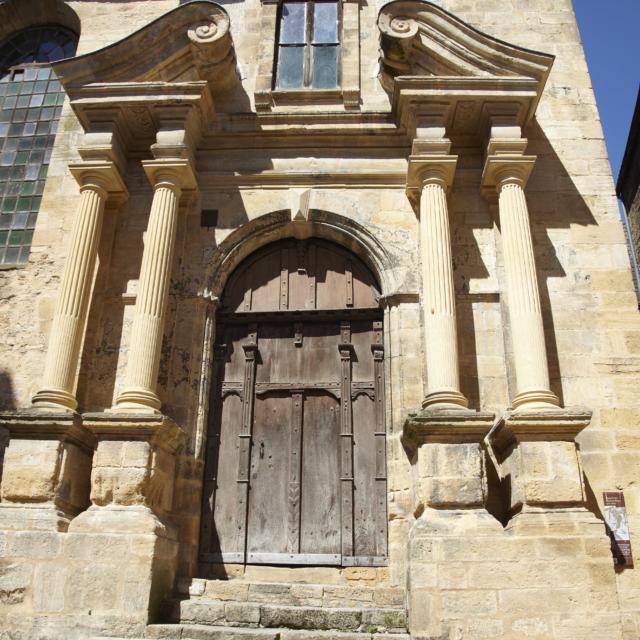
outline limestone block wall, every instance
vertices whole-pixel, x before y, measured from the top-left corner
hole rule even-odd
[[[557,56],[535,118],[523,134],[529,141],[527,152],[538,157],[527,189],[553,390],[565,406],[581,405],[594,409],[592,423],[578,438],[591,509],[600,514],[604,490],[624,490],[629,513],[632,543],[640,554],[640,447],[637,381],[640,370],[640,320],[602,129],[570,0],[441,0],[436,3],[485,33],[522,46]],[[230,14],[236,53],[243,78],[242,89],[216,97],[216,108],[222,114],[198,153],[197,168],[203,180],[199,201],[181,208],[159,378],[159,394],[165,410],[187,431],[187,449],[179,463],[174,505],[182,542],[179,551],[185,574],[194,568],[198,538],[200,452],[203,435],[202,406],[209,392],[201,386],[207,303],[199,294],[212,281],[211,264],[219,245],[245,224],[278,211],[290,210],[303,190],[313,188],[310,208],[340,215],[362,226],[385,247],[391,259],[393,290],[410,295],[385,311],[389,448],[390,582],[399,586],[407,578],[406,538],[418,501],[412,490],[411,468],[398,438],[408,412],[419,407],[424,391],[421,317],[417,295],[420,286],[417,220],[399,179],[397,184],[250,184],[239,181],[226,186],[217,176],[231,166],[236,176],[266,171],[359,171],[363,167],[405,171],[411,141],[401,136],[381,146],[315,146],[287,149],[287,128],[281,128],[275,146],[247,153],[244,138],[232,141],[236,121],[228,114],[252,111],[262,29],[262,3],[251,0],[243,3],[222,3]],[[461,370],[461,389],[474,409],[503,412],[515,394],[513,351],[505,304],[505,280],[497,205],[480,196],[481,148],[452,148],[460,158],[449,200]],[[82,130],[68,104],[64,107],[28,267],[0,272],[0,407],[25,408],[39,385],[46,344],[79,191],[66,166],[75,159]],[[575,552],[570,543],[553,538],[541,544],[532,539],[509,558],[511,572],[481,580],[483,549],[470,557],[464,549],[442,551],[453,563],[450,576],[437,578],[453,588],[446,615],[455,620],[460,607],[480,606],[488,617],[507,620],[501,628],[504,633],[573,638],[571,628],[553,627],[555,612],[531,620],[516,616],[518,597],[541,606],[546,582],[521,569],[520,558],[542,574],[556,570],[558,588],[567,599],[591,585],[597,593],[607,593],[607,607],[620,610],[625,639],[640,637],[640,576],[634,569],[615,572],[609,558],[594,559],[594,569],[575,578],[566,559]],[[143,243],[153,193],[136,157],[130,158],[125,177],[131,197],[120,210],[106,210],[92,305],[79,372],[78,395],[81,410],[99,411],[112,406],[124,379]],[[177,0],[110,3],[78,0],[67,4],[78,13],[82,26],[79,54],[110,44],[178,5]],[[360,9],[362,111],[372,117],[389,111],[389,98],[374,76],[378,57],[377,14],[383,3],[363,3]],[[199,208],[218,210],[216,229],[200,228]],[[225,129],[225,145],[216,144],[217,124]],[[542,563],[554,557],[560,569]],[[500,543],[498,556],[512,543]],[[584,612],[595,602],[585,599]],[[578,551],[590,558],[589,547]]]

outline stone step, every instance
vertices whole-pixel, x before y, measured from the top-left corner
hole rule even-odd
[[[368,632],[354,633],[334,631],[300,630],[295,630],[283,628],[249,628],[221,626],[171,624],[158,624],[147,626],[147,638],[157,640],[317,640],[410,640],[410,636],[405,633],[386,633]]]
[[[387,587],[376,587],[343,585],[270,582],[252,582],[241,580],[213,580],[193,579],[187,588],[187,594],[192,598],[204,597],[208,599],[242,602],[259,602],[289,605],[318,607],[405,608],[405,593],[403,589]]]
[[[178,602],[179,613],[176,617],[181,623],[236,626],[247,626],[269,628],[281,628],[315,630],[334,630],[348,632],[373,631],[406,631],[406,613],[404,609],[396,608],[380,608],[318,607],[283,605],[268,603],[225,601],[198,598]]]

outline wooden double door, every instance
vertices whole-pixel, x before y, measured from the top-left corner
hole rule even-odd
[[[200,561],[218,563],[341,565],[384,565],[387,553],[386,462],[385,447],[383,334],[373,277],[349,254],[327,243],[307,242],[301,247],[299,243],[280,243],[253,259],[248,274],[230,281],[245,292],[226,294],[217,333],[215,363],[205,477]],[[270,286],[273,275],[277,280],[277,310],[246,309],[246,290],[251,289],[255,304]],[[283,298],[295,298],[292,272],[306,295],[303,309],[282,304]],[[317,289],[340,280],[351,280],[334,289],[323,305]],[[354,287],[354,280],[365,280],[359,308]],[[314,279],[315,291],[311,297],[309,279]]]

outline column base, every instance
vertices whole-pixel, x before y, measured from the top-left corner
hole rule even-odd
[[[54,410],[58,410],[75,411],[78,405],[78,403],[74,395],[62,389],[45,388],[40,390],[33,396],[32,401],[33,408],[49,411]]]
[[[556,409],[560,406],[560,402],[557,396],[549,390],[541,389],[537,390],[535,389],[519,393],[512,402],[513,409],[519,411],[526,411]]]
[[[468,401],[460,391],[453,389],[442,389],[428,393],[422,403],[423,410],[429,408],[439,409],[453,409],[468,408]]]
[[[109,411],[112,413],[125,413],[130,412],[151,413],[160,414],[161,403],[157,395],[152,391],[140,388],[130,388],[122,392],[118,397],[116,401],[116,405]]]

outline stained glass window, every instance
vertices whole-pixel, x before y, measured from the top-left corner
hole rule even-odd
[[[277,54],[276,89],[333,89],[339,86],[339,9],[337,1],[318,1],[311,2],[286,1],[281,4],[278,37]]]
[[[0,46],[0,266],[27,263],[34,229],[65,94],[50,65],[53,61],[75,55],[77,36],[64,28],[56,26],[41,26],[31,28],[13,35]]]

